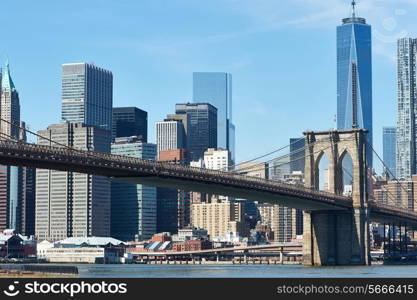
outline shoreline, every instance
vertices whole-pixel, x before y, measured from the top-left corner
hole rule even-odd
[[[16,270],[0,270],[0,278],[79,278],[79,274],[71,274],[43,272],[22,271]]]

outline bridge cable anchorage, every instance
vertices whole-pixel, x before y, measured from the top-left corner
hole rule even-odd
[[[410,193],[411,192],[406,189],[401,182],[393,173],[380,156],[375,150],[370,142],[366,139],[365,138],[365,143],[369,146],[378,159],[383,165],[386,171],[392,176],[393,180],[397,182],[397,183],[400,187],[405,192],[408,197]]]

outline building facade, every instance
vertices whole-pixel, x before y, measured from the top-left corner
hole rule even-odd
[[[228,73],[218,72],[193,72],[193,102],[197,103],[208,102],[217,108],[217,147],[220,148],[230,150],[232,161],[235,161],[235,127],[233,123],[232,114],[232,75]]]
[[[186,137],[184,127],[182,121],[165,119],[163,122],[156,122],[156,134],[157,146],[158,158],[160,152],[163,151],[172,150],[185,149],[186,145]]]
[[[61,117],[63,122],[82,123],[91,126],[96,126],[111,131],[112,127],[113,86],[113,76],[110,71],[100,68],[92,64],[82,63],[71,63],[62,65],[62,106]]]
[[[300,171],[304,173],[305,163],[305,149],[304,151],[305,143],[305,139],[303,138],[290,138],[290,173],[297,171]]]
[[[228,171],[229,167],[230,165],[231,167],[231,156],[229,150],[220,149],[208,148],[204,153],[204,162],[205,168],[215,170],[221,170]]]
[[[176,104],[176,114],[183,115],[187,115],[188,120],[189,122],[187,128],[187,149],[190,153],[190,160],[198,160],[203,157],[204,152],[209,148],[217,148],[217,110],[213,105],[206,103],[186,103],[184,104]]]
[[[362,128],[368,130],[367,138],[371,146],[373,141],[372,110],[372,41],[371,26],[367,24],[365,19],[357,17],[355,11],[356,2],[353,2],[353,7],[352,16],[342,20],[342,25],[337,27],[337,129],[349,129],[353,127]],[[372,166],[372,151],[369,146],[367,153],[367,162],[368,166]]]
[[[293,209],[277,205],[267,204],[257,204],[260,216],[260,221],[261,225],[264,225],[269,227],[273,233],[274,238],[276,242],[290,242],[296,238],[297,234],[303,234],[297,231],[297,227],[301,226],[297,224],[300,220],[295,209]]]
[[[417,199],[417,175],[413,175],[410,179],[406,180],[399,181],[395,180],[383,182],[383,183],[378,185],[374,190],[374,197],[377,202],[387,205],[395,206],[400,208],[404,208],[413,211],[417,209],[416,203]]]
[[[236,203],[232,201],[226,201],[219,203],[217,202],[193,204],[191,208],[191,220],[192,226],[205,229],[209,234],[211,239],[218,238],[226,238],[231,233],[236,233],[242,237],[247,235],[244,214],[244,202]]]
[[[396,136],[397,140],[396,155],[396,176],[400,179],[409,179],[414,174],[416,174],[416,166],[417,158],[416,143],[417,133],[416,129],[417,125],[416,111],[417,89],[417,39],[406,38],[398,39],[397,60],[398,84],[397,97],[397,131]]]
[[[136,107],[114,107],[112,111],[113,112],[112,123],[112,140],[119,137],[124,137],[137,136],[141,141],[145,143],[147,142],[148,120],[148,114],[147,112]]]
[[[213,170],[217,170],[228,171],[231,164],[231,156],[229,150],[209,148],[204,153],[203,159],[204,163],[204,168]],[[201,193],[201,198],[207,197],[207,198],[210,203],[210,199],[219,201],[223,201],[232,200],[233,198],[228,196],[218,195],[214,195]]]
[[[0,230],[11,228],[21,231],[22,204],[24,191],[22,186],[23,182],[23,168],[15,166],[8,166],[0,165]],[[7,61],[1,73],[1,78],[0,113],[1,119],[6,121],[0,121],[0,140],[6,140],[11,139],[16,140],[20,140],[20,130],[18,126],[13,126],[12,124],[20,125],[20,105],[19,94],[15,86],[10,73],[10,68]]]
[[[190,224],[190,193],[183,191],[169,188],[157,187],[157,232],[165,232],[176,233],[179,228],[182,228]],[[158,160],[175,164],[186,165],[189,163],[187,151],[183,149],[177,149],[175,150],[170,150],[160,151]]]
[[[386,166],[384,167],[387,174],[388,175],[392,178],[396,178],[396,127],[384,127],[383,130],[383,160]]]
[[[239,174],[252,177],[256,177],[260,178],[269,179],[269,165],[268,163],[250,162],[245,162],[237,165],[237,168],[236,168],[239,173]]]
[[[287,155],[287,157],[284,157],[276,159],[272,162],[272,166],[269,170],[270,172],[270,176],[271,180],[278,181],[284,181],[285,176],[291,174],[290,168],[291,169],[290,159]]]
[[[110,182],[106,177],[93,175],[42,169],[36,169],[36,203],[35,232],[38,239],[57,240],[69,237],[104,236],[110,236]],[[58,143],[79,149],[106,153],[110,152],[111,132],[108,130],[79,123],[61,123],[49,126],[46,130],[39,131],[38,144],[57,147],[62,147]]]
[[[157,230],[157,198],[156,187],[144,185],[119,182],[112,182],[111,193],[111,236],[124,241],[139,241],[149,239]],[[156,144],[144,143],[137,137],[127,137],[125,138],[116,138],[111,147],[111,154],[127,156],[144,159],[156,160]]]

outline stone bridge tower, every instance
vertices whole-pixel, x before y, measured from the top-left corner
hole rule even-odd
[[[325,154],[328,159],[328,179],[328,191],[337,194],[343,194],[343,172],[342,163],[345,156],[349,154],[353,161],[352,208],[344,210],[319,211],[305,211],[304,216],[304,265],[318,266],[323,265],[365,265],[370,264],[368,210],[367,203],[368,197],[367,193],[366,136],[367,131],[362,129],[353,129],[349,130],[338,130],[314,132],[305,132],[305,149],[306,153],[305,166],[305,186],[319,191],[319,167],[320,161]]]

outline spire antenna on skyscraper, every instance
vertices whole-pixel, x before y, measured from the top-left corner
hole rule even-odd
[[[355,8],[356,6],[356,2],[357,1],[353,0],[351,4],[352,4],[352,18],[355,18],[356,16]]]

